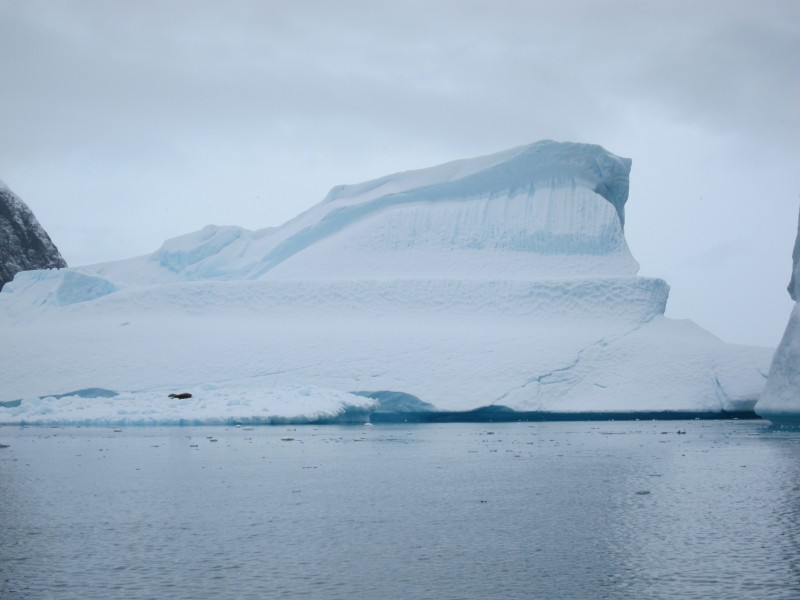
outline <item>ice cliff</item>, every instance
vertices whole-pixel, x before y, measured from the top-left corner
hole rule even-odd
[[[255,231],[214,226],[168,241],[152,255],[68,270],[23,272],[0,294],[0,322],[7,340],[0,348],[0,416],[0,422],[272,422],[374,416],[406,411],[419,414],[463,413],[477,409],[533,414],[690,412],[697,415],[752,411],[765,381],[771,350],[726,344],[690,322],[663,317],[669,289],[662,279],[637,277],[638,265],[628,249],[623,230],[631,162],[597,146],[545,141],[480,158],[464,160],[333,189],[322,202],[280,227]],[[176,389],[193,393],[192,402],[153,402]],[[69,390],[108,389],[117,396],[88,399]]]
[[[800,240],[800,222],[792,256],[793,260],[793,270],[788,289],[790,296],[795,302],[783,337],[774,355],[769,373],[769,378],[763,393],[756,406],[756,413],[778,424],[800,425],[800,301]]]
[[[62,268],[68,266],[46,232],[41,226],[28,206],[0,180],[0,289],[13,278],[17,272],[35,269]]]

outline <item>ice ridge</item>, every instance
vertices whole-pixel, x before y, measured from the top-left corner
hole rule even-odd
[[[607,200],[615,208],[620,224],[624,228],[624,207],[628,197],[628,180],[632,160],[615,156],[596,145],[561,143],[547,140],[535,143],[521,149],[508,159],[506,153],[500,154],[505,159],[496,164],[489,156],[474,160],[481,163],[489,162],[489,166],[473,172],[467,168],[467,175],[382,195],[359,202],[333,208],[318,221],[303,228],[280,243],[268,252],[257,275],[261,275],[300,251],[372,214],[395,207],[417,203],[433,204],[448,201],[505,195],[514,196],[524,193],[532,197],[539,187],[586,187]],[[356,186],[352,190],[347,186],[341,186],[331,191],[323,204],[331,204],[341,199],[357,197],[359,192],[369,192],[387,185],[388,178],[381,179]]]

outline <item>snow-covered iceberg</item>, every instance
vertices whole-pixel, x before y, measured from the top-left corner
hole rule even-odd
[[[755,409],[759,415],[777,424],[800,426],[800,226],[800,220],[793,253],[793,269],[788,291],[795,304],[792,311],[783,337],[776,351],[770,368],[768,381]]]
[[[0,407],[0,422],[47,421],[41,414],[52,395],[89,387],[107,389],[152,411],[152,422],[185,420],[151,399],[188,388],[198,409],[213,404],[222,412],[212,423],[247,417],[246,411],[230,409],[230,397],[262,398],[252,409],[262,411],[272,400],[291,398],[297,389],[310,390],[302,409],[280,408],[297,421],[314,409],[308,398],[320,398],[317,415],[411,413],[418,414],[461,413],[478,409],[523,413],[713,413],[751,411],[764,386],[771,350],[726,344],[692,323],[663,317],[669,289],[663,280],[636,276],[638,266],[626,244],[623,227],[631,162],[597,146],[545,141],[495,154],[334,188],[322,202],[280,227],[255,231],[214,226],[168,241],[152,255],[86,267],[20,273],[0,294],[0,402],[22,400],[17,407]],[[107,421],[114,422],[115,399],[103,399]],[[52,421],[75,421],[62,411]]]

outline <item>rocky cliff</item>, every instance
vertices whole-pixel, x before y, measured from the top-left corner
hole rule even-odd
[[[29,270],[66,267],[67,265],[58,250],[26,204],[7,187],[4,183],[0,182],[0,289],[13,278],[16,273]]]

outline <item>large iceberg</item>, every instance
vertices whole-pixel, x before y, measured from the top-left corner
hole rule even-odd
[[[641,277],[623,235],[630,163],[598,146],[544,141],[484,157],[389,176],[361,184],[335,187],[322,202],[280,227],[258,230],[214,226],[168,241],[152,255],[78,268],[19,273],[0,296],[0,422],[158,422],[160,410],[171,416],[163,421],[255,422],[266,413],[298,420],[321,420],[360,413],[364,418],[479,413],[508,417],[574,414],[715,414],[751,412],[765,382],[771,350],[726,344],[691,322],[664,318],[669,288],[661,279]],[[111,390],[120,397],[92,400],[65,392],[93,388]],[[186,391],[194,397],[176,413],[165,399],[171,391]],[[212,418],[199,407],[213,406],[221,413]],[[81,406],[89,417],[81,420],[70,407]],[[281,399],[280,408],[270,409],[270,398]]]
[[[762,395],[758,401],[755,409],[758,414],[777,424],[800,426],[800,301],[800,240],[800,222],[793,252],[793,270],[788,289],[790,296],[795,302],[783,337],[774,355],[769,374],[769,378]]]

